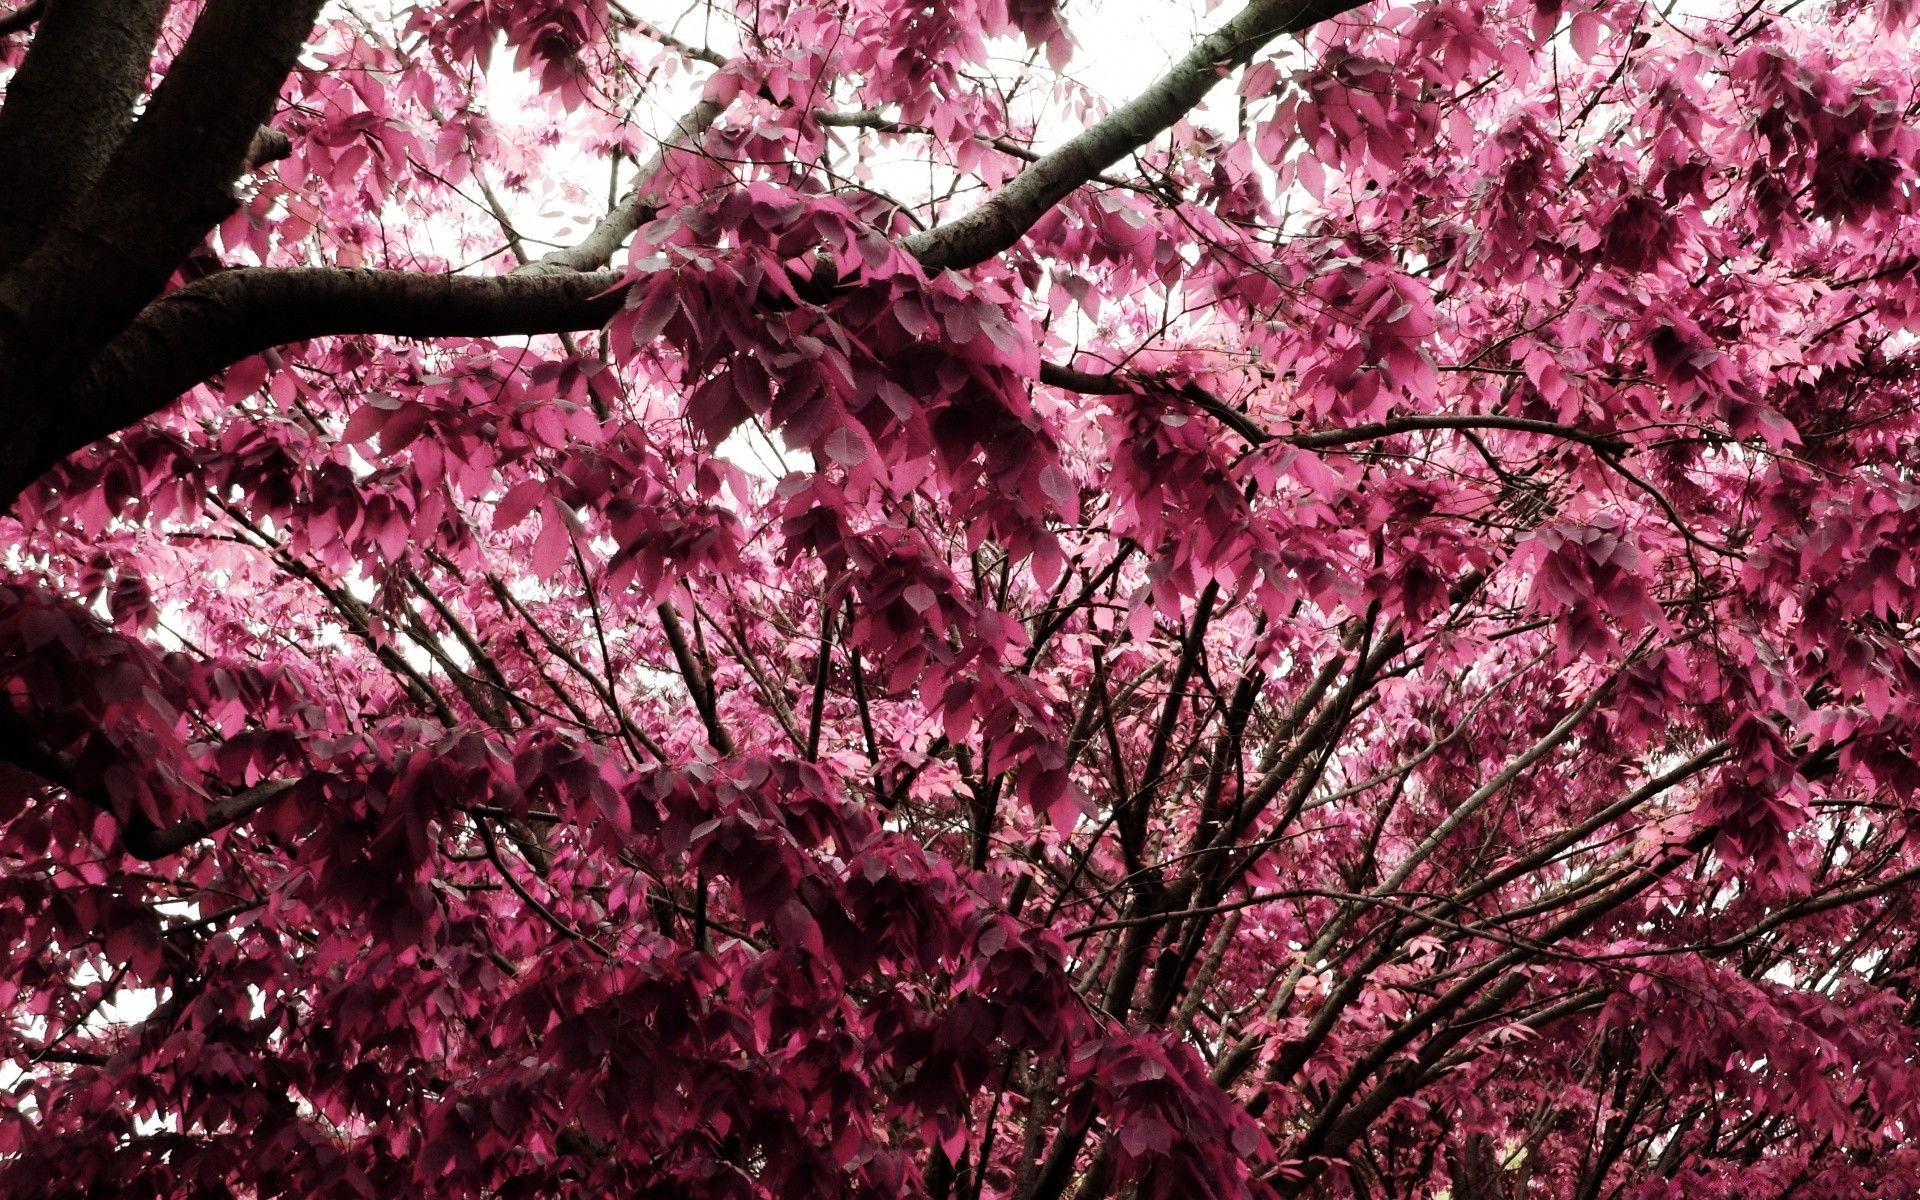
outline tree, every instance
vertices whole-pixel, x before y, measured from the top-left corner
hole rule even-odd
[[[658,22],[619,0],[447,0],[361,9],[311,0],[34,0],[1,16],[0,221],[0,539],[0,995],[10,1094],[0,1106],[0,1196],[804,1196],[1853,1197],[1920,1172],[1920,983],[1916,408],[1920,57],[1900,8],[1661,10],[1625,0],[1423,0],[1404,8],[1247,0],[1136,98],[1111,111],[1071,80],[1077,12],[1034,1],[777,0]],[[535,241],[538,205],[599,215],[576,242]]]

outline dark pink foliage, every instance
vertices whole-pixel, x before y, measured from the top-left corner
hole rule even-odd
[[[1076,81],[1075,27],[1102,14],[1033,0],[790,0],[647,14],[623,0],[457,0],[339,8],[233,0],[167,4],[56,0],[0,15],[0,148],[40,146],[0,212],[0,687],[0,1197],[1329,1197],[1473,1200],[1910,1196],[1920,1184],[1920,580],[1919,50],[1899,5],[1657,10],[1617,0],[1438,0],[1337,12],[1269,0],[1165,23],[1253,30],[1199,63],[1210,106],[1119,118]],[[158,172],[134,153],[179,96],[257,93],[270,130],[210,108]],[[36,68],[125,97],[89,118],[36,98]]]

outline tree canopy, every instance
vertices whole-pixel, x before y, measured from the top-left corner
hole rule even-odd
[[[1248,0],[1241,8],[1162,5],[1172,65],[1111,99],[1075,74],[1100,5],[1039,0],[745,0],[687,10],[622,0],[30,0],[0,23],[0,1044],[0,1197],[933,1197],[939,1200],[1243,1197],[1620,1200],[1908,1195],[1920,1173],[1920,476],[1920,56],[1902,4],[1542,0]]]

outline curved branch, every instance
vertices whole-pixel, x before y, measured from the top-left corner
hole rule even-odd
[[[1161,381],[1119,373],[1092,373],[1044,361],[1040,369],[1040,381],[1047,385],[1088,395],[1160,394],[1178,396],[1189,401],[1219,419],[1252,445],[1263,445],[1277,437],[1244,414],[1221,402],[1201,388],[1190,382],[1180,387],[1172,387]]]
[[[725,106],[704,97],[638,174],[634,190],[578,245],[546,256],[503,280],[332,269],[227,271],[148,304],[170,272],[232,203],[228,188],[241,169],[322,0],[211,0],[153,102],[109,165],[79,226],[63,227],[0,291],[0,331],[12,344],[0,359],[0,381],[27,403],[10,444],[0,444],[0,498],[6,502],[66,454],[142,419],[232,362],[274,345],[342,332],[421,337],[552,333],[595,327],[617,311],[616,274],[593,273],[651,213],[671,153],[692,149]],[[1177,121],[1231,69],[1273,38],[1357,7],[1359,0],[1253,0],[1200,44],[1145,94],[1037,161],[976,212],[904,243],[930,269],[970,265],[1011,246],[1052,204]]]
[[[41,455],[40,471],[72,450],[136,422],[226,366],[272,346],[330,335],[373,334],[417,338],[552,333],[598,327],[620,309],[619,272],[477,277],[345,268],[253,268],[219,272],[154,302],[97,357],[68,398],[67,411]]]
[[[1144,146],[1187,114],[1232,68],[1249,60],[1262,46],[1283,33],[1297,32],[1359,6],[1364,0],[1254,0],[1198,44],[1145,92],[1034,163],[972,212],[908,239],[904,246],[930,271],[967,268],[1009,249],[1055,204],[1129,153]]]
[[[1307,449],[1325,449],[1412,432],[1435,430],[1497,429],[1551,436],[1584,444],[1607,455],[1621,455],[1632,448],[1621,436],[1538,419],[1496,414],[1411,414],[1329,430],[1275,434],[1191,382],[1175,387],[1154,379],[1117,373],[1092,373],[1044,361],[1039,372],[1042,384],[1090,395],[1161,394],[1183,398],[1222,421],[1253,446],[1275,442]]]

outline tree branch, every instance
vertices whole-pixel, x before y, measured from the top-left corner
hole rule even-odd
[[[210,0],[139,121],[126,134],[81,204],[0,287],[0,330],[9,343],[0,373],[14,399],[50,398],[159,294],[178,265],[233,208],[232,183],[244,170],[255,136],[266,121],[320,9],[322,0]]]
[[[864,129],[882,133],[934,135],[935,131],[928,126],[904,122],[888,117],[879,108],[843,111],[815,107],[812,116],[823,127]],[[973,139],[1006,155],[1031,163],[1041,161],[1043,154],[1009,138],[975,133]],[[1113,187],[1141,190],[1141,184],[1102,174],[1091,175],[1086,182],[1101,182]]]
[[[1609,453],[1623,452],[1630,447],[1617,436],[1593,432],[1549,421],[1495,414],[1475,415],[1432,414],[1428,415],[1405,415],[1378,422],[1371,422],[1340,429],[1280,435],[1276,439],[1307,449],[1323,449],[1415,431],[1455,429],[1498,429],[1547,435],[1582,443]]]
[[[67,398],[63,414],[16,490],[69,452],[145,417],[224,367],[270,347],[314,337],[365,333],[414,338],[549,333],[599,326],[620,309],[620,295],[611,292],[622,276],[613,272],[493,277],[477,277],[341,268],[254,268],[219,272],[154,302],[99,355]]]
[[[292,151],[291,139],[286,133],[263,124],[258,128],[249,144],[244,163],[244,172],[251,173],[268,164],[288,157]]]
[[[612,0],[610,7],[613,19],[616,23],[632,28],[644,36],[685,57],[717,67],[725,67],[729,59],[715,51],[689,43],[632,12],[619,0]]]
[[[1042,158],[968,214],[908,239],[904,246],[930,271],[967,268],[1011,248],[1039,218],[1065,197],[1124,156],[1146,145],[1191,110],[1226,74],[1280,34],[1299,31],[1359,6],[1363,0],[1252,0],[1240,12],[1199,43],[1147,91]]]
[[[1088,395],[1166,394],[1181,397],[1214,416],[1230,427],[1251,445],[1262,445],[1276,437],[1246,415],[1221,402],[1196,385],[1189,383],[1180,387],[1172,387],[1159,380],[1120,373],[1094,373],[1043,361],[1040,370],[1040,381],[1049,386]]]
[[[718,716],[717,697],[710,674],[690,643],[672,602],[667,600],[655,607],[665,635],[690,695],[707,731],[709,743],[721,755],[731,754],[734,748],[731,738]]]
[[[46,0],[28,0],[28,2],[3,15],[0,15],[0,38],[32,28],[42,17],[46,9]]]
[[[1591,431],[1550,421],[1499,414],[1411,414],[1335,429],[1276,434],[1192,383],[1176,387],[1160,380],[1117,373],[1094,373],[1043,361],[1039,380],[1047,385],[1087,395],[1165,394],[1186,400],[1222,421],[1253,446],[1276,442],[1308,449],[1325,449],[1412,432],[1439,430],[1498,429],[1556,437],[1587,445],[1605,454],[1618,456],[1632,447],[1617,434]]]
[[[705,96],[676,122],[674,133],[658,144],[655,154],[640,166],[633,189],[578,245],[552,252],[515,270],[515,275],[536,275],[597,270],[607,264],[626,237],[657,214],[657,203],[666,182],[669,155],[696,152],[701,137],[725,109],[723,102]]]
[[[704,98],[641,170],[634,189],[585,240],[501,279],[330,269],[247,269],[221,273],[148,304],[178,262],[231,205],[228,187],[241,170],[321,0],[303,0],[289,9],[265,0],[211,0],[166,81],[108,168],[77,227],[59,230],[0,292],[0,332],[11,344],[0,360],[0,386],[16,397],[16,434],[0,446],[0,502],[6,502],[63,456],[150,415],[230,363],[274,345],[347,332],[422,337],[555,333],[599,326],[618,309],[618,274],[596,272],[652,212],[660,177],[672,152],[692,149],[724,107]],[[1196,47],[1148,92],[1035,163],[973,214],[911,238],[904,246],[931,269],[971,265],[1012,245],[1052,204],[1177,121],[1230,69],[1275,37],[1357,7],[1357,0],[1255,0]]]
[[[121,821],[121,847],[131,856],[150,861],[176,853],[218,830],[236,824],[298,784],[293,780],[270,780],[210,802],[201,817],[185,819],[160,829],[138,813]],[[45,746],[10,705],[0,705],[0,760],[38,778],[107,813],[118,814],[110,798],[82,788],[76,780],[73,758]]]
[[[50,8],[36,0],[0,18],[0,37],[41,22],[24,61],[9,83],[0,117],[0,161],[7,164],[8,182],[0,191],[0,273],[12,269],[35,250],[49,230],[98,177],[131,125],[166,8],[166,0],[66,0]]]
[[[184,849],[215,831],[238,823],[275,798],[297,786],[297,780],[269,780],[226,797],[208,806],[203,817],[186,819],[164,828],[154,828],[137,819],[128,823],[122,830],[122,846],[130,855],[147,860],[160,859]]]

